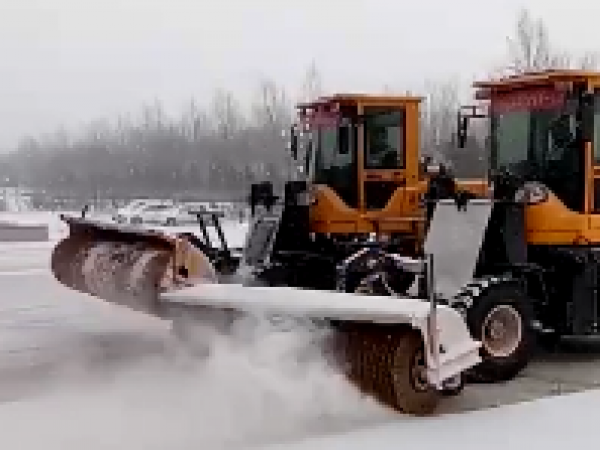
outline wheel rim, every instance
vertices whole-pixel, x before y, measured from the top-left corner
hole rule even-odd
[[[493,357],[497,357],[501,358],[510,356],[518,347],[521,341],[523,332],[522,327],[521,315],[512,305],[498,305],[489,312],[482,325],[482,344],[486,351]]]

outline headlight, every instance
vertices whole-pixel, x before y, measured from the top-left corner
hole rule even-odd
[[[515,195],[515,201],[526,204],[531,205],[543,203],[547,200],[549,196],[549,192],[548,188],[544,185],[538,182],[528,182],[518,189]]]
[[[308,205],[314,205],[317,203],[317,199],[318,189],[315,185],[310,185],[308,189],[306,200]]]

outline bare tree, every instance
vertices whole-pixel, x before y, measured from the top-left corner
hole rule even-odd
[[[507,71],[513,74],[550,69],[566,69],[570,68],[593,69],[598,66],[598,55],[594,52],[586,52],[582,55],[578,56],[560,49],[552,44],[548,30],[541,18],[534,18],[527,9],[523,9],[517,18],[514,35],[507,38],[508,48],[508,62],[503,68],[502,72]]]
[[[454,131],[456,122],[456,113],[460,104],[458,96],[458,83],[454,80],[443,82],[430,82],[426,83],[426,103],[422,106],[421,125],[421,141],[425,152],[434,151],[441,144],[448,141],[451,137]]]
[[[301,100],[306,102],[311,101],[323,94],[323,87],[322,78],[315,61],[312,61],[307,70],[304,77],[301,90]]]
[[[243,125],[243,120],[240,105],[231,91],[220,89],[215,92],[212,100],[211,109],[212,117],[217,134],[224,139],[229,139],[233,137],[235,133],[239,131]]]
[[[284,89],[280,87],[272,80],[265,79],[259,83],[256,97],[252,105],[253,118],[257,125],[269,128],[278,133],[286,124],[290,122],[291,105]]]
[[[207,112],[201,109],[198,105],[196,100],[193,97],[184,108],[180,122],[180,128],[183,135],[188,139],[194,142],[199,141],[202,135],[205,135],[209,133],[211,124]]]
[[[165,119],[163,113],[163,109],[161,104],[159,100],[155,99],[151,104],[145,104],[142,108],[143,125],[145,129],[150,130],[155,130],[160,129]]]
[[[555,67],[564,63],[565,56],[555,53],[551,45],[548,31],[541,19],[537,19],[532,17],[528,10],[523,9],[519,14],[513,36],[507,38],[508,46],[509,61],[506,69],[513,73],[520,73],[537,70],[541,70]]]
[[[598,68],[600,60],[600,56],[597,52],[593,52],[589,51],[584,53],[579,59],[578,64],[579,68],[585,70],[595,70]]]

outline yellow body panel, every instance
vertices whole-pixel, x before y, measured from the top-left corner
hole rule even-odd
[[[414,96],[385,96],[358,94],[337,94],[321,98],[310,104],[300,105],[301,108],[316,108],[324,104],[353,105],[360,116],[373,107],[401,108],[404,112],[403,161],[402,167],[394,169],[379,169],[365,168],[365,155],[367,151],[365,140],[365,130],[363,126],[357,126],[356,170],[355,174],[356,192],[358,199],[356,207],[351,207],[329,186],[318,184],[311,186],[312,203],[310,211],[311,231],[315,233],[405,233],[417,235],[423,231],[424,209],[419,203],[420,196],[426,192],[428,184],[427,179],[421,174],[419,137],[420,133],[420,104],[423,98]],[[369,184],[377,182],[390,183],[396,187],[383,208],[372,210],[367,207],[367,188]],[[459,187],[478,195],[486,195],[488,187],[487,179],[477,180],[458,180]]]
[[[525,214],[527,243],[531,244],[544,245],[575,245],[600,244],[600,216],[592,214],[588,215],[570,210],[555,196],[551,193],[547,201],[539,204],[526,206]]]
[[[395,191],[384,208],[379,210],[363,211],[348,207],[340,197],[329,187],[322,185],[312,186],[313,203],[310,211],[311,231],[317,233],[368,233],[372,232],[391,233],[417,233],[422,231],[422,224],[424,220],[424,210],[419,203],[419,197],[425,193],[427,186],[427,180],[420,180],[412,186],[399,186]],[[485,196],[488,192],[487,180],[458,180],[459,187],[480,196]]]

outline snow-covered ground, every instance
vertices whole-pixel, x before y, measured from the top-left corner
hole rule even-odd
[[[297,367],[293,357],[305,341],[300,333],[296,336],[271,334],[254,335],[252,339],[225,339],[216,343],[222,350],[203,365],[186,356],[172,339],[166,323],[68,290],[55,282],[48,270],[49,258],[53,242],[46,243],[0,243],[0,418],[0,448],[59,450],[78,449],[203,449],[233,448],[302,437],[307,434],[351,429],[389,419],[389,412],[360,396],[316,354],[308,364]],[[44,220],[50,223],[54,242],[67,232],[53,214],[34,213],[10,219],[32,223]],[[233,245],[242,245],[246,226],[227,222],[224,227]]]
[[[423,419],[398,416],[361,397],[316,353],[299,366],[294,357],[300,350],[306,359],[306,336],[300,330],[293,334],[262,333],[215,340],[215,354],[202,364],[187,357],[170,337],[167,323],[78,294],[58,285],[47,270],[52,243],[0,243],[0,448],[26,450],[153,450],[215,450],[264,446],[274,449],[317,450],[414,447],[423,450],[444,447],[454,448],[523,449],[535,446],[582,445],[594,442],[590,433],[595,424],[595,412],[600,392],[594,391],[505,407]],[[66,232],[54,214],[36,213],[17,217],[28,222],[47,221],[51,226],[53,241]],[[245,227],[230,222],[225,226],[230,239],[242,244]],[[472,400],[482,391],[468,388],[464,398]],[[486,388],[500,398],[503,386]],[[535,396],[543,395],[537,383]]]
[[[420,450],[438,450],[442,449],[461,450],[527,450],[535,448],[547,450],[557,450],[569,446],[575,449],[595,448],[597,438],[593,431],[597,425],[597,415],[600,390],[586,392],[539,400],[531,402],[462,414],[449,415],[425,419],[398,419],[389,423],[375,425],[366,429],[355,430],[347,433],[312,438],[268,446],[262,450],[363,450],[371,448],[379,450],[396,450],[400,448],[414,448]]]

